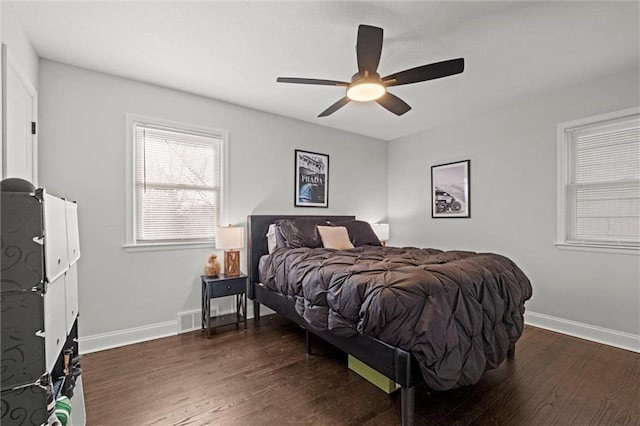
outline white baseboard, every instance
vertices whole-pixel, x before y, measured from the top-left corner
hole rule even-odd
[[[177,321],[170,321],[151,325],[133,328],[79,338],[79,353],[85,354],[141,342],[169,336],[176,335],[178,327]]]
[[[179,321],[170,321],[133,328],[79,338],[79,353],[85,354],[151,340],[175,335],[181,332],[186,332],[196,330],[200,328],[199,320],[200,310],[193,310],[177,314],[192,314],[194,317],[192,329],[180,329]],[[261,306],[261,316],[266,316],[275,312],[264,306]],[[250,302],[247,311],[249,319],[253,318],[253,304]],[[229,313],[232,311],[223,309],[221,314]]]
[[[640,335],[636,335],[586,324],[533,312],[525,312],[525,323],[529,325],[596,342],[640,353]],[[161,323],[84,337],[79,339],[79,349],[81,354],[85,354],[113,348],[178,334],[178,320]],[[261,316],[274,313],[269,309],[261,305]],[[249,309],[248,317],[253,318],[252,309]]]
[[[525,312],[525,324],[545,329],[596,342],[640,353],[640,335],[636,335],[573,321],[533,312]]]

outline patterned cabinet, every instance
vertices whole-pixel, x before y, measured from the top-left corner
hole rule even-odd
[[[0,279],[1,327],[2,331],[0,375],[1,387],[1,401],[0,424],[5,425],[47,425],[47,398],[55,387],[48,384],[56,381],[58,391],[74,394],[74,399],[82,400],[79,416],[84,420],[83,396],[70,388],[79,378],[63,372],[70,358],[78,353],[77,334],[78,297],[77,262],[80,254],[77,224],[77,205],[53,196],[40,189],[30,191],[9,189],[3,184],[0,203],[0,233],[1,246]]]

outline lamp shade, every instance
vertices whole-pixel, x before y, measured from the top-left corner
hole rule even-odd
[[[221,249],[237,249],[243,247],[243,227],[234,227],[230,226],[228,227],[218,227],[216,235],[216,248]]]
[[[389,230],[389,224],[377,223],[375,224],[371,224],[371,226],[374,232],[380,241],[387,241],[389,238],[390,231]]]

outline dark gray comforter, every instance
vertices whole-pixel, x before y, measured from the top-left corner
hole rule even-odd
[[[533,294],[530,282],[520,269],[508,258],[494,254],[428,249],[362,246],[354,249],[340,251],[322,248],[279,249],[260,259],[260,281],[270,289],[288,297],[294,302],[298,313],[314,328],[330,330],[337,335],[348,336],[360,333],[412,352],[418,361],[428,387],[435,390],[444,390],[476,383],[484,371],[496,367],[505,359],[510,343],[514,343],[522,334],[524,303]]]

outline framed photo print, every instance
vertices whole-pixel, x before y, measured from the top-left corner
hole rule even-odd
[[[431,170],[432,192],[431,190],[432,218],[470,218],[470,160],[457,162],[432,166]]]
[[[329,156],[324,154],[310,152],[299,150],[295,150],[295,201],[294,205],[297,207],[328,207],[328,186]]]

